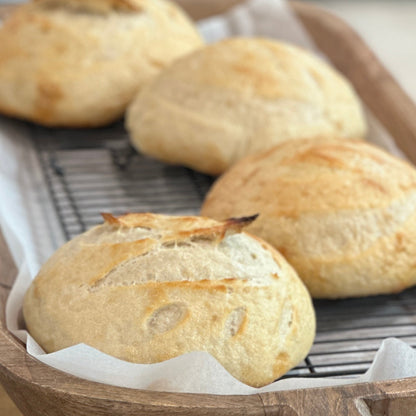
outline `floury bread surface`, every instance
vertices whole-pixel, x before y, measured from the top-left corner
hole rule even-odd
[[[364,138],[366,127],[360,103],[349,82],[341,75],[324,62],[310,53],[297,47],[276,41],[258,38],[231,38],[198,50],[179,59],[157,76],[137,97],[128,108],[127,127],[130,133],[133,145],[143,153],[169,163],[184,165],[209,174],[220,174],[243,156],[267,149],[283,141],[301,138],[336,136],[340,138]]]
[[[18,7],[0,28],[0,113],[22,118],[50,126],[89,127],[104,125],[121,117],[129,103],[143,84],[178,57],[202,45],[201,39],[194,26],[177,6],[170,1],[158,0],[36,0]]]
[[[413,167],[372,145],[359,141],[324,141],[305,140],[284,143],[267,152],[246,158],[235,165],[214,184],[203,205],[202,214],[219,219],[246,213],[260,213],[259,218],[248,227],[248,231],[266,240],[281,252],[302,278],[313,297],[324,298],[352,297],[397,292],[416,284],[416,172]]]
[[[236,378],[249,385],[260,386],[270,383],[301,361],[307,354],[312,344],[315,332],[315,319],[310,297],[302,282],[281,255],[270,246],[257,238],[240,231],[252,218],[235,219],[222,223],[202,217],[173,217],[150,214],[130,214],[117,218],[106,214],[104,224],[96,227],[74,239],[58,250],[42,268],[26,294],[24,302],[24,317],[30,333],[48,353],[79,343],[85,343],[120,359],[140,363],[155,363],[192,351],[208,351]]]

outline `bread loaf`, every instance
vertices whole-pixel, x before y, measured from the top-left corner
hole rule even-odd
[[[121,359],[138,363],[155,363],[192,351],[208,351],[236,378],[249,385],[258,386],[268,384],[289,370],[305,357],[313,342],[315,327],[314,313],[309,294],[297,275],[278,252],[259,239],[241,231],[251,218],[229,220],[223,223],[200,217],[173,217],[150,214],[130,214],[116,218],[105,214],[106,222],[77,237],[58,250],[42,268],[25,296],[23,312],[29,332],[48,353],[79,343],[84,343]]]
[[[0,29],[0,113],[29,120],[50,126],[91,127],[107,124],[121,117],[127,106],[139,89],[163,68],[178,57],[202,45],[201,39],[194,26],[177,6],[169,1],[159,0],[36,0],[18,7]]]
[[[336,136],[340,138],[362,138],[366,132],[365,122],[358,98],[347,80],[324,62],[305,50],[278,41],[256,38],[231,38],[200,49],[176,61],[157,76],[146,88],[141,91],[129,107],[127,117],[127,125],[133,145],[143,153],[169,163],[184,165],[209,174],[220,174],[243,156],[265,150],[282,141],[321,136]]]
[[[248,231],[266,240],[281,252],[302,278],[314,298],[335,298],[361,296],[398,292],[416,283],[416,172],[413,167],[372,145],[359,141],[325,141],[303,140],[284,143],[267,152],[246,158],[238,163],[217,181],[209,193],[202,207],[202,214],[217,219],[248,213],[260,213],[259,218],[248,227]]]

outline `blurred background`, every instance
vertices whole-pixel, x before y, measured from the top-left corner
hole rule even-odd
[[[307,0],[308,2],[326,8],[345,20],[361,35],[395,77],[415,102],[416,99],[416,0],[410,0]]]

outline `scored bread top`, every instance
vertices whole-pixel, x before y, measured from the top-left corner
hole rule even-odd
[[[162,69],[178,57],[202,46],[202,40],[193,24],[176,4],[169,1],[157,0],[38,0],[29,2],[17,7],[0,28],[0,112],[12,116],[19,117],[50,126],[81,127],[91,127],[105,125],[121,117],[129,103],[140,88]]]
[[[117,285],[141,283],[148,281],[160,282],[215,280],[220,276],[224,279],[240,278],[254,285],[265,284],[282,272],[270,253],[254,240],[248,239],[240,232],[242,228],[252,222],[255,217],[229,220],[219,224],[211,220],[201,220],[194,217],[157,217],[148,214],[140,215],[134,214],[117,218],[105,213],[104,217],[108,225],[88,234],[82,244],[113,244],[117,242],[136,241],[140,239],[143,243],[142,251],[136,252],[134,256],[120,263],[103,277],[89,280],[95,288],[100,285]],[[113,227],[119,226],[116,236]],[[131,279],[126,283],[126,277]],[[153,244],[157,241],[157,247]]]
[[[298,363],[308,352],[313,340],[315,328],[314,312],[309,295],[294,271],[278,253],[264,242],[240,230],[255,218],[232,219],[222,223],[202,217],[172,217],[153,214],[129,214],[117,218],[106,213],[106,222],[79,236],[59,249],[42,268],[25,296],[24,317],[30,333],[48,353],[82,342],[122,359],[142,363],[158,362],[191,351],[200,350],[209,352],[234,376],[247,384],[258,386],[270,383]]]

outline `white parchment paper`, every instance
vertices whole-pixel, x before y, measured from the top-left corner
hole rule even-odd
[[[81,344],[50,354],[45,354],[39,346],[26,332],[21,321],[21,307],[24,294],[41,265],[56,248],[65,241],[51,205],[25,124],[0,117],[0,226],[19,271],[7,303],[6,314],[7,328],[26,343],[28,352],[39,360],[58,369],[89,380],[125,387],[177,392],[224,394],[249,394],[260,392],[333,385],[416,376],[416,352],[404,342],[391,338],[383,342],[369,370],[363,376],[349,379],[287,379],[275,382],[261,389],[252,388],[236,380],[211,356],[204,352],[193,352],[158,364],[146,365],[128,363],[102,353],[88,346]],[[200,22],[199,28],[209,42],[232,36],[262,36],[282,39],[316,51],[312,42],[283,0],[251,0],[226,14]],[[368,113],[370,129],[369,140],[385,148],[394,154],[401,156],[393,141],[377,121]]]

